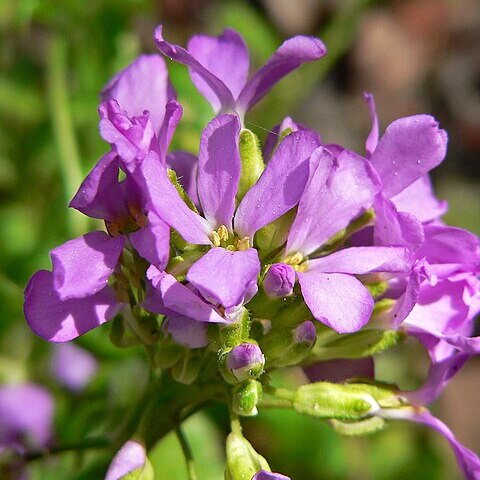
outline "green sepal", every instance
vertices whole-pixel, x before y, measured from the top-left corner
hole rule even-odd
[[[355,388],[350,388],[350,385],[343,385],[326,382],[316,382],[299,387],[294,393],[292,400],[292,406],[297,412],[317,418],[326,419],[355,420],[363,419],[373,413],[376,407],[376,402],[368,392],[359,391]]]
[[[386,425],[385,419],[375,416],[362,420],[353,422],[349,422],[333,419],[330,422],[335,431],[340,434],[346,436],[360,436],[367,435],[375,433],[384,429]]]
[[[252,446],[242,435],[232,432],[228,436],[226,442],[226,449],[227,459],[225,475],[225,480],[250,480],[258,471],[263,470],[270,471],[270,467],[264,457],[257,453]]]
[[[330,331],[325,335],[327,339],[322,342],[322,335],[318,336],[317,343],[313,349],[308,363],[312,363],[316,361],[327,360],[338,358],[362,358],[383,352],[394,347],[406,338],[406,334],[399,330],[379,330],[367,329],[348,335],[330,334]]]
[[[250,188],[255,184],[262,173],[265,167],[259,140],[257,136],[251,131],[247,129],[243,129],[240,134],[239,143],[239,147],[241,163],[241,174],[236,198],[239,203]]]
[[[111,323],[110,335],[109,335],[111,343],[119,348],[125,348],[142,344],[139,337],[132,332],[130,328],[128,328],[125,318],[121,314],[117,314],[114,318]]]
[[[152,465],[147,457],[144,465],[137,469],[122,476],[119,480],[155,480],[155,473]]]
[[[232,390],[232,408],[235,413],[241,416],[254,416],[258,414],[257,405],[261,398],[262,394],[262,385],[257,380],[247,380],[235,386]]]
[[[250,324],[249,311],[243,306],[243,311],[241,319],[231,324],[219,326],[219,341],[222,349],[229,349],[241,343],[249,337]]]
[[[259,230],[255,235],[255,244],[260,251],[260,255],[263,252],[270,252],[282,246],[286,242],[291,225],[292,224],[296,214],[296,208],[290,210],[271,223]]]
[[[198,213],[198,211],[192,200],[189,197],[179,182],[175,171],[171,169],[167,169],[167,172],[169,179],[176,189],[182,199],[187,205],[190,209],[197,213]]]
[[[182,358],[186,351],[185,348],[175,343],[169,339],[159,344],[154,357],[156,366],[162,369],[167,369],[171,367],[175,364]]]
[[[347,385],[352,391],[365,392],[372,396],[382,408],[398,408],[407,405],[397,393],[399,388],[395,385],[374,381],[370,383],[363,382],[359,383],[353,381]]]
[[[261,349],[265,356],[268,368],[275,367],[283,367],[297,365],[307,358],[314,346],[315,342],[311,343],[307,342],[296,342],[294,336],[294,329],[289,328],[277,331],[273,331],[266,335],[264,340],[261,341]]]
[[[381,296],[382,294],[386,292],[389,287],[388,282],[384,281],[373,283],[364,285],[369,291],[373,298],[377,298]]]
[[[201,369],[203,364],[202,359],[202,353],[198,350],[186,350],[186,354],[173,366],[171,370],[172,376],[177,382],[184,384],[189,385],[196,380]]]
[[[152,345],[156,343],[159,339],[161,334],[157,316],[153,314],[138,306],[134,306],[132,309],[132,313],[133,317],[136,321],[135,327],[134,331],[140,338],[143,343],[147,345]]]

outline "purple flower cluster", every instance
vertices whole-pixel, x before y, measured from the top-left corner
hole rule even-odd
[[[432,362],[428,379],[420,391],[402,393],[414,406],[432,402],[468,358],[480,351],[480,339],[472,336],[474,316],[480,311],[479,240],[470,232],[446,225],[441,219],[447,205],[434,196],[428,172],[444,160],[448,137],[431,115],[417,115],[394,120],[380,137],[373,96],[365,95],[373,123],[362,154],[322,141],[318,133],[287,118],[272,131],[261,152],[254,134],[244,127],[244,115],[283,77],[306,62],[318,60],[327,53],[322,41],[301,35],[286,41],[249,80],[249,55],[241,35],[228,29],[219,37],[193,36],[186,49],[165,40],[160,26],[154,34],[160,53],[188,67],[192,82],[216,112],[200,136],[198,157],[183,151],[169,152],[169,146],[182,113],[161,55],[144,55],[114,77],[103,91],[99,111],[101,136],[111,147],[87,176],[69,206],[104,222],[106,231],[95,231],[67,242],[51,251],[52,271],[41,270],[33,275],[25,291],[25,317],[34,333],[52,342],[67,342],[120,315],[143,342],[157,340],[142,336],[139,313],[160,314],[159,336],[189,349],[201,349],[210,344],[213,334],[236,324],[246,324],[226,363],[240,382],[248,378],[249,362],[268,369],[270,359],[261,351],[287,331],[290,344],[276,350],[293,355],[279,364],[301,363],[307,357],[291,347],[297,343],[310,350],[315,342],[315,326],[319,333],[353,334],[367,328],[399,330],[418,339],[427,350]],[[449,438],[466,477],[477,478],[480,462],[473,453],[459,445],[446,427],[428,414],[403,417],[429,425]],[[258,471],[254,478],[286,478],[279,474]],[[300,316],[287,313],[289,307],[303,305]],[[250,335],[250,328],[255,322],[263,327]]]

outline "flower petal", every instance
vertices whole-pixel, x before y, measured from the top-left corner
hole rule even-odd
[[[167,173],[158,156],[154,152],[150,152],[145,158],[139,168],[139,178],[143,184],[146,195],[149,199],[151,209],[165,222],[180,233],[186,241],[195,244],[211,244],[209,236],[212,229],[207,221],[188,207],[182,199],[174,186],[169,179]]]
[[[259,101],[272,89],[275,84],[292,71],[298,68],[304,63],[320,59],[326,54],[326,48],[322,41],[316,38],[304,36],[296,36],[285,41],[273,54],[262,68],[255,73],[253,77],[249,80],[239,96],[237,102],[237,110],[241,114],[243,114]]]
[[[67,388],[75,392],[79,392],[83,390],[92,379],[98,369],[98,365],[94,356],[86,350],[72,343],[57,344],[53,351],[52,364],[52,371],[58,381]]]
[[[234,98],[236,99],[245,85],[248,77],[249,69],[249,56],[247,47],[242,37],[236,31],[226,28],[222,34],[216,37],[204,35],[197,35],[192,37],[188,43],[188,52],[201,64],[210,72],[223,82],[230,91]],[[216,110],[219,110],[220,105],[215,106],[217,97],[203,77],[194,70],[191,70],[191,77],[192,81],[205,98],[213,105]]]
[[[206,303],[186,286],[179,282],[172,275],[164,273],[156,282],[156,288],[159,290],[164,306],[169,310],[198,321],[207,322],[225,323],[227,321],[220,316],[214,308]]]
[[[235,199],[240,178],[241,168],[239,148],[239,134],[241,127],[238,115],[225,114],[214,118],[207,126],[201,136],[198,164],[198,196],[206,219],[215,230],[223,224],[232,232],[232,219],[235,208]]]
[[[105,480],[120,480],[125,477],[130,473],[143,467],[147,460],[146,448],[140,443],[133,440],[128,440],[121,448],[112,460],[106,475]]]
[[[116,267],[125,242],[125,236],[109,237],[105,232],[95,231],[69,241],[51,251],[53,270],[54,287],[62,301],[74,298],[82,298],[97,293],[107,285],[108,279]]]
[[[311,132],[298,132],[290,133],[280,144],[256,184],[250,189],[242,200],[235,215],[234,226],[236,232],[241,236],[253,237],[256,231],[278,218],[296,205],[300,199],[306,184],[309,173],[309,158],[313,151],[319,146],[318,137]]]
[[[265,470],[261,470],[254,475],[251,480],[292,480],[288,477],[282,474],[271,472]]]
[[[342,383],[351,378],[369,378],[373,380],[375,376],[374,371],[374,362],[373,357],[364,357],[366,358],[344,359],[343,358],[319,362],[303,367],[303,369],[310,382],[315,382],[324,381],[336,383]]]
[[[390,199],[396,206],[398,211],[410,213],[423,223],[438,219],[447,211],[448,205],[446,201],[441,201],[436,198],[433,192],[431,181],[428,175],[424,175]]]
[[[140,55],[136,60],[110,80],[103,90],[101,95],[103,100],[110,99],[115,99],[118,103],[127,113],[129,117],[138,117],[148,110],[154,130],[157,134],[164,118],[166,104],[175,97],[175,92],[169,80],[167,67],[162,57],[158,54]]]
[[[46,389],[39,385],[32,383],[24,383],[20,384],[2,385],[0,388],[0,419],[1,441],[2,447],[8,444],[18,444],[23,439],[27,439],[34,442],[36,447],[46,447],[51,439],[53,431],[54,401],[53,397]],[[33,445],[27,445],[31,448]]]
[[[193,349],[198,348],[202,348],[209,344],[207,335],[208,325],[207,323],[198,321],[182,315],[168,315],[166,323],[166,329],[172,336],[175,342],[179,344]]]
[[[261,267],[256,250],[250,249],[243,251],[232,251],[222,248],[213,248],[191,266],[186,276],[187,280],[195,286],[202,296],[213,303],[219,303],[226,308],[237,306],[241,304],[252,285],[256,283]]]
[[[129,117],[126,113],[119,105],[116,100],[113,99],[102,102],[99,108],[100,121],[99,126],[100,134],[105,141],[111,144],[129,170],[133,170],[135,165],[135,160],[144,156],[150,148],[154,134],[153,128],[150,120],[148,112],[138,117]]]
[[[374,241],[376,245],[395,246],[406,246],[415,251],[424,242],[424,230],[422,225],[418,219],[409,213],[402,212],[398,212],[393,202],[388,199],[381,193],[376,195],[374,202],[375,217],[374,234]]]
[[[159,25],[154,33],[155,42],[160,52],[172,60],[187,65],[190,71],[190,74],[197,78],[197,83],[200,78],[204,81],[204,86],[208,86],[210,90],[207,99],[211,104],[215,111],[233,109],[235,103],[231,92],[224,82],[195,58],[196,57],[180,46],[171,44],[163,39],[163,26]]]
[[[148,224],[144,227],[129,235],[129,239],[132,245],[139,254],[150,263],[154,265],[161,270],[165,269],[169,259],[170,251],[170,227],[157,216],[153,212],[149,212],[148,217]]]
[[[312,155],[312,172],[304,193],[299,203],[296,217],[291,227],[287,242],[287,254],[297,252],[307,255],[313,252],[334,235],[344,228],[354,219],[360,215],[371,206],[375,194],[379,188],[375,175],[367,161],[351,152],[344,151],[335,159],[327,149],[322,148],[315,151]]]
[[[315,271],[297,272],[297,274],[305,302],[315,318],[339,333],[351,333],[360,330],[369,320],[374,304],[373,298],[361,282],[351,275],[338,273],[324,273]]]
[[[439,128],[438,123],[433,117],[426,115],[416,115],[399,119],[390,124],[381,138],[370,159],[382,181],[383,191],[387,197],[394,196],[410,185],[436,166],[441,163],[445,156],[447,144],[447,133]]]
[[[116,151],[112,151],[102,157],[83,182],[76,194],[70,203],[69,206],[78,210],[88,216],[108,221],[112,221],[119,218],[125,218],[128,214],[124,199],[124,194],[121,185],[118,180],[119,170]]]
[[[166,104],[165,115],[158,136],[158,148],[160,159],[164,165],[166,161],[167,151],[178,123],[179,123],[183,113],[183,108],[180,103],[175,100],[172,100]]]
[[[424,258],[431,264],[467,264],[480,262],[480,258],[479,241],[476,235],[468,231],[455,227],[440,225],[429,225],[425,227],[425,240],[424,244],[416,253],[419,258]]]
[[[433,362],[430,366],[426,382],[418,389],[414,391],[402,391],[400,396],[407,398],[409,402],[415,405],[426,405],[435,401],[440,395],[453,376],[459,371],[471,355],[466,354],[453,354],[437,362]]]
[[[308,261],[308,270],[326,273],[364,274],[378,272],[407,272],[411,269],[414,260],[413,256],[406,248],[400,247],[352,247],[337,251],[327,256]]]
[[[363,95],[369,109],[371,120],[371,130],[366,140],[365,149],[369,159],[377,146],[379,137],[379,124],[375,104],[374,97],[372,94],[365,92]]]
[[[115,297],[113,290],[108,287],[93,295],[81,299],[61,300],[53,285],[53,274],[45,270],[41,270],[33,275],[26,287],[25,294],[24,312],[28,324],[35,334],[47,340],[54,342],[65,342],[71,340],[104,323],[111,319],[124,306]]]

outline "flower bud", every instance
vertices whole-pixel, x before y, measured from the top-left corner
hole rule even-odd
[[[227,460],[225,476],[225,480],[249,480],[260,470],[270,470],[266,460],[253,449],[252,445],[241,435],[233,432],[228,435],[226,443],[226,450]]]
[[[188,385],[194,382],[197,378],[199,373],[202,366],[201,357],[198,350],[187,350],[186,355],[175,364],[172,368],[171,372],[173,377],[177,382],[182,383]]]
[[[294,409],[300,413],[312,416],[317,418],[347,420],[360,420],[380,410],[380,406],[370,392],[368,386],[364,390],[356,385],[352,388],[348,385],[342,385],[325,382],[317,382],[299,387],[295,393],[292,404]]]
[[[289,479],[291,478],[281,474],[268,471],[264,470],[262,470],[258,472],[252,478],[252,480],[291,480]]]
[[[242,169],[237,195],[237,200],[240,201],[251,187],[255,184],[265,168],[261,149],[258,137],[251,131],[247,129],[243,129],[240,134],[239,142],[239,146]]]
[[[232,407],[234,412],[242,416],[253,416],[257,415],[258,411],[256,406],[262,395],[262,386],[257,380],[248,380],[234,387],[232,391]]]
[[[303,361],[309,354],[316,342],[316,330],[313,321],[304,321],[292,330],[289,329],[274,333],[268,337],[262,347],[269,361],[269,365],[273,366],[282,367],[292,365],[296,365]]]
[[[295,269],[290,265],[281,263],[277,263],[270,266],[265,276],[263,286],[266,293],[269,297],[284,297],[292,294],[295,282]]]
[[[236,379],[240,382],[253,378],[256,378],[262,374],[265,362],[264,356],[259,346],[253,343],[242,343],[231,350],[227,355],[226,364],[227,368],[231,371]]]

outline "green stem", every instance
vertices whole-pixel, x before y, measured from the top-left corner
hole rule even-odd
[[[81,165],[75,135],[71,112],[69,106],[67,67],[67,48],[66,41],[60,36],[53,34],[50,39],[47,57],[47,85],[50,108],[51,121],[57,149],[60,169],[64,184],[66,200],[69,201],[76,191],[82,180]],[[72,212],[68,217],[70,233],[76,236],[81,235],[88,227],[88,218],[79,213]]]
[[[106,448],[111,445],[111,440],[104,438],[100,438],[93,440],[80,444],[63,445],[51,447],[36,451],[27,452],[22,456],[25,461],[34,461],[49,456],[73,451],[77,452],[92,449],[97,449]]]
[[[188,476],[189,480],[197,480],[197,475],[196,473],[192,451],[185,435],[179,424],[175,428],[175,432],[180,444],[185,458]]]
[[[267,385],[265,385],[264,388],[264,392],[277,398],[278,399],[283,400],[290,403],[294,400],[295,396],[295,391],[290,390],[282,388],[278,388]]]

